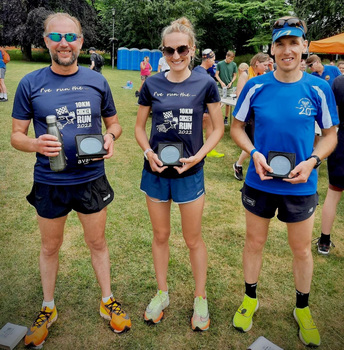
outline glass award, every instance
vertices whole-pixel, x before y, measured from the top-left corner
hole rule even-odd
[[[278,178],[287,178],[290,172],[295,166],[295,157],[296,159],[295,153],[281,152],[273,151],[269,151],[268,156],[267,164],[273,169],[273,173],[268,172],[267,175],[270,176]]]
[[[170,142],[168,143],[159,143],[158,146],[158,158],[162,161],[164,166],[180,166],[183,164],[178,160],[183,157],[183,143],[181,142]]]
[[[104,158],[102,157],[108,153],[104,148],[104,139],[102,134],[87,134],[83,135],[76,135],[75,140],[76,140],[77,156],[80,159],[87,159]]]

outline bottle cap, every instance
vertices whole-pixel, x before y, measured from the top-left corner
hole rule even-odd
[[[46,121],[48,124],[51,123],[55,123],[56,121],[56,116],[54,115],[49,115],[47,116],[46,117]]]

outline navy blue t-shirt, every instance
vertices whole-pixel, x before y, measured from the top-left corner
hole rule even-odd
[[[152,125],[149,143],[154,152],[158,153],[158,143],[163,142],[182,142],[184,150],[183,157],[187,158],[196,154],[203,145],[203,114],[207,104],[212,103],[219,102],[220,98],[215,81],[210,76],[192,71],[190,77],[182,82],[178,83],[171,82],[165,77],[165,73],[159,73],[146,80],[142,88],[139,99],[139,105],[152,106]],[[158,176],[175,178],[180,177],[184,177],[196,173],[205,164],[203,160],[181,175],[174,169],[170,167],[161,173],[153,173]],[[145,161],[144,167],[147,171],[152,172],[148,161]]]
[[[74,74],[66,76],[56,74],[48,67],[27,74],[20,82],[17,89],[14,102],[12,117],[21,120],[33,120],[34,129],[36,138],[47,132],[46,115],[56,115],[58,126],[62,135],[67,161],[67,168],[61,172],[54,172],[50,169],[49,158],[39,153],[36,154],[37,159],[34,172],[34,181],[52,185],[73,185],[88,182],[96,179],[105,174],[104,161],[77,161],[75,136],[79,134],[102,134],[102,118],[110,117],[116,115],[116,110],[110,88],[105,78],[98,73],[87,68],[78,66],[78,71]]]

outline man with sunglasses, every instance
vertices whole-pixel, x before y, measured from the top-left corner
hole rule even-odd
[[[77,60],[83,43],[83,37],[80,23],[76,18],[64,13],[56,13],[48,16],[44,23],[44,40],[52,59],[51,66],[29,73],[19,83],[15,97],[12,115],[13,121],[11,140],[12,146],[21,151],[28,152],[36,152],[33,189],[26,199],[36,208],[41,237],[40,268],[44,299],[41,310],[25,336],[25,345],[35,347],[41,347],[48,335],[48,328],[57,318],[57,312],[54,300],[54,293],[59,263],[59,250],[62,244],[65,223],[69,212],[75,209],[84,231],[84,238],[90,250],[92,263],[103,297],[100,303],[100,316],[109,320],[111,329],[118,334],[131,328],[131,321],[111,293],[109,253],[105,237],[106,207],[114,199],[113,191],[105,175],[104,160],[78,159],[76,155],[75,135],[80,134],[102,134],[102,120],[105,124],[104,149],[108,152],[103,158],[108,159],[113,155],[114,141],[120,136],[122,131],[110,89],[106,79],[101,75],[77,64]],[[68,165],[62,172],[55,172],[50,169],[49,158],[57,156],[64,145]],[[63,137],[63,144],[57,141],[57,137],[47,134],[46,116],[56,114],[59,128]],[[35,137],[27,136],[32,119],[35,131]]]
[[[307,58],[306,63],[312,72],[311,74],[325,80],[332,86],[333,82],[336,77],[341,75],[341,73],[338,67],[331,65],[323,65],[319,56],[315,55],[312,55]]]
[[[253,78],[246,83],[239,97],[234,113],[231,135],[235,142],[252,157],[242,191],[242,202],[245,208],[246,224],[246,238],[243,253],[243,260],[245,284],[245,297],[233,319],[234,327],[245,332],[251,329],[253,315],[259,306],[256,290],[262,263],[263,248],[267,240],[270,221],[278,210],[277,218],[287,224],[288,242],[293,255],[293,269],[296,292],[296,305],[293,314],[299,326],[299,337],[304,344],[311,346],[320,346],[320,336],[309,309],[308,302],[313,270],[313,261],[311,247],[314,213],[318,202],[317,187],[317,168],[322,160],[332,152],[337,142],[335,126],[338,122],[335,99],[329,84],[300,70],[301,59],[307,48],[305,24],[296,18],[285,17],[276,21],[273,28],[271,53],[275,56],[277,68],[274,72]],[[272,176],[274,170],[267,162],[269,151],[278,151],[281,158],[291,154],[295,157],[295,167],[290,162],[290,175],[280,177]],[[244,130],[245,124],[254,116],[255,126],[254,145],[250,140]],[[315,120],[322,129],[323,136],[313,150]],[[280,284],[270,286],[281,290]]]

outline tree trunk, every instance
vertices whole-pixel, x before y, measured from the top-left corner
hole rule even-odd
[[[21,50],[23,55],[23,59],[27,61],[32,61],[32,60],[31,43],[25,43],[21,46]]]

